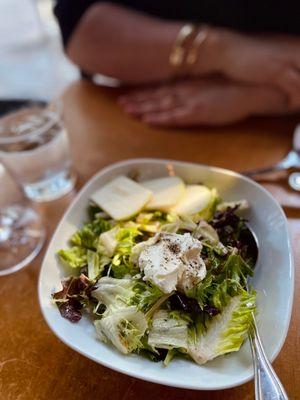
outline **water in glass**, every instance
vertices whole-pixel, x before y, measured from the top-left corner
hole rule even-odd
[[[48,201],[56,199],[69,192],[73,188],[75,179],[71,169],[71,158],[69,148],[69,142],[66,130],[58,114],[48,110],[43,110],[35,107],[35,108],[26,109],[10,114],[1,120],[0,129],[0,159],[17,182],[21,185],[26,196],[35,201]]]

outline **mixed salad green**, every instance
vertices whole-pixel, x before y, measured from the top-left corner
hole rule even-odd
[[[51,295],[63,318],[77,323],[85,312],[93,318],[97,337],[102,341],[113,345],[123,354],[134,353],[144,354],[154,361],[162,360],[166,366],[174,356],[188,357],[198,363],[202,364],[220,355],[239,350],[251,325],[253,312],[255,308],[255,292],[246,288],[247,277],[252,274],[256,256],[256,246],[243,218],[239,216],[241,209],[247,207],[247,202],[229,203],[222,202],[215,190],[202,185],[186,185],[179,177],[169,177],[144,182],[139,184],[125,177],[117,177],[93,195],[88,206],[88,220],[69,240],[69,247],[58,252],[59,262],[72,274],[62,281],[62,290]]]

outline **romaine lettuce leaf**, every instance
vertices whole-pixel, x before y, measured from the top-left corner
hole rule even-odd
[[[171,349],[175,348],[188,349],[188,324],[189,322],[185,319],[180,317],[180,314],[178,314],[175,319],[170,312],[166,310],[158,310],[153,316],[152,326],[149,332],[148,340],[148,344],[153,347],[158,348]]]
[[[92,291],[92,296],[102,303],[108,308],[113,310],[126,307],[127,305],[131,305],[132,303],[131,299],[136,295],[133,289],[135,282],[131,279],[118,279],[106,276],[99,279],[96,289]]]
[[[190,341],[188,349],[189,355],[199,364],[203,364],[216,357],[223,354],[239,350],[253,321],[253,312],[255,309],[255,294],[244,290],[238,295],[231,298],[221,313],[212,318],[210,322],[206,326],[206,330],[195,337],[190,337]]]
[[[114,310],[122,307],[135,305],[137,309],[146,313],[147,318],[150,318],[156,310],[169,296],[164,294],[161,290],[151,283],[146,283],[130,278],[119,279],[106,276],[99,279],[96,289],[92,291],[92,296],[102,303],[110,309]]]
[[[100,275],[100,268],[99,255],[95,252],[91,250],[87,250],[87,259],[88,271],[88,275],[89,279],[94,280]]]
[[[115,347],[121,352],[125,354],[135,351],[143,347],[141,340],[148,326],[145,316],[142,312],[137,310],[135,306],[121,308],[109,313],[101,319],[94,322],[98,338],[102,341],[106,339],[112,342]]]
[[[115,251],[118,244],[118,242],[116,238],[116,236],[119,230],[119,226],[115,226],[115,227],[109,230],[102,233],[101,234],[99,238],[98,249],[97,248],[98,251],[106,253],[108,257],[112,257]]]
[[[88,276],[90,280],[95,280],[100,277],[100,276],[103,272],[106,265],[108,265],[111,261],[111,259],[104,254],[98,253],[91,250],[87,250],[87,260],[88,272]]]

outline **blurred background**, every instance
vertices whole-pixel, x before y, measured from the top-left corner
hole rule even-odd
[[[64,55],[61,49],[60,33],[52,11],[53,4],[51,0],[0,0],[0,99],[32,99],[49,100],[59,94],[67,85],[78,77],[78,70]]]

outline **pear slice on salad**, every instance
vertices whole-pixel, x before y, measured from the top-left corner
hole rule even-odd
[[[152,197],[152,192],[134,181],[124,176],[119,176],[114,179],[105,185],[91,196],[91,199],[115,220],[126,220],[138,213]]]
[[[153,193],[153,195],[149,202],[147,203],[145,208],[149,210],[169,210],[173,206],[175,206],[183,195],[185,190],[185,185],[183,181],[179,177],[173,176],[175,177],[166,177],[145,181],[141,183],[142,185]]]
[[[170,213],[171,212],[180,216],[184,216],[191,215],[198,213],[205,209],[210,203],[212,196],[211,190],[206,187],[207,186],[201,185],[187,185],[184,193],[182,197],[176,205],[170,209]]]

